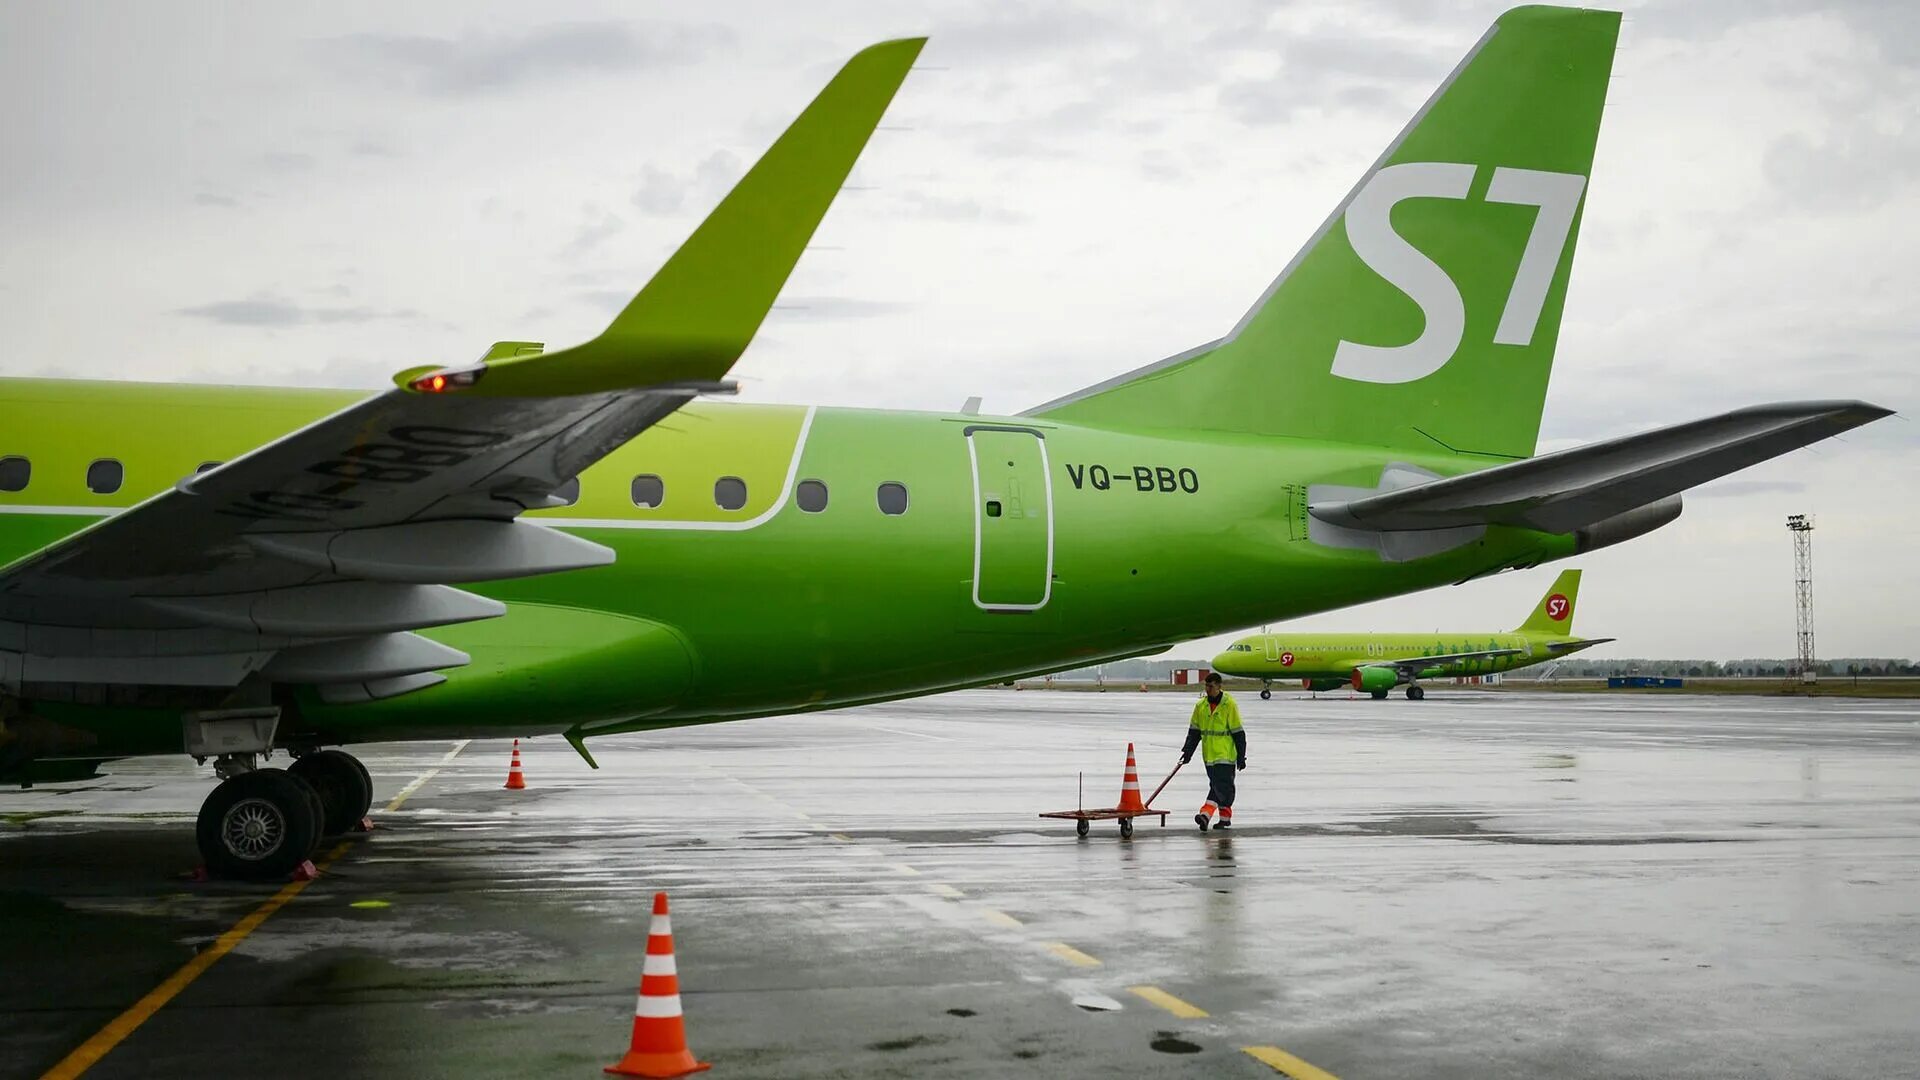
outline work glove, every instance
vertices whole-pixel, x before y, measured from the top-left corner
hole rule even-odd
[[[1178,761],[1182,765],[1190,763],[1191,757],[1191,753],[1183,753]]]
[[[1247,761],[1243,758],[1236,761],[1236,771],[1244,771],[1247,766]]]

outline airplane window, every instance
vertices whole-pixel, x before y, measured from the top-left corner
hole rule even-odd
[[[556,498],[562,500],[563,505],[570,506],[578,502],[580,494],[580,481],[576,476],[562,484],[551,493]]]
[[[717,505],[724,510],[735,511],[742,509],[747,503],[747,490],[745,482],[737,477],[723,477],[714,484],[714,498]]]
[[[901,515],[907,512],[909,501],[908,490],[905,485],[895,482],[887,482],[879,485],[876,495],[879,508],[885,515]]]
[[[0,459],[0,491],[13,492],[24,490],[27,486],[31,476],[31,467],[28,459],[20,456],[7,456]]]
[[[220,461],[205,461],[198,465],[195,470],[196,474],[207,472],[224,463]]]
[[[658,508],[664,502],[664,485],[661,476],[650,474],[642,474],[634,477],[631,486],[631,500],[636,507],[651,509]]]
[[[86,483],[91,492],[104,495],[113,493],[119,490],[124,480],[124,468],[119,461],[112,459],[99,459],[90,464],[86,473]]]
[[[821,481],[809,479],[801,481],[796,488],[796,500],[801,510],[808,513],[818,513],[824,510],[828,504],[829,494],[827,486]]]

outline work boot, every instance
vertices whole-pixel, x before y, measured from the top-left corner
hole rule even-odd
[[[1231,827],[1232,823],[1231,818],[1222,817],[1214,827],[1217,829],[1227,829]]]
[[[1204,832],[1208,830],[1210,820],[1209,816],[1203,813],[1196,813],[1194,819],[1200,831]]]

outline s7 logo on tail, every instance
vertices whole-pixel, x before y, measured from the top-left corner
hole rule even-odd
[[[1337,345],[1331,370],[1337,377],[1377,383],[1405,383],[1436,373],[1455,356],[1465,330],[1465,308],[1458,286],[1439,265],[1394,231],[1390,216],[1395,205],[1408,198],[1466,199],[1477,168],[1471,164],[1418,162],[1390,166],[1375,172],[1348,205],[1343,218],[1352,250],[1370,269],[1418,304],[1426,321],[1420,337],[1402,346],[1379,346],[1343,340]],[[1534,206],[1539,209],[1515,273],[1493,342],[1507,345],[1530,345],[1586,183],[1585,176],[1496,166],[1485,197],[1487,202]]]

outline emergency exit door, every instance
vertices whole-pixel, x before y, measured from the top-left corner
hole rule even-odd
[[[973,601],[978,608],[999,612],[1031,612],[1044,606],[1050,597],[1053,551],[1053,523],[1048,463],[1043,436],[1030,429],[976,426],[965,429],[973,475],[974,515]]]

